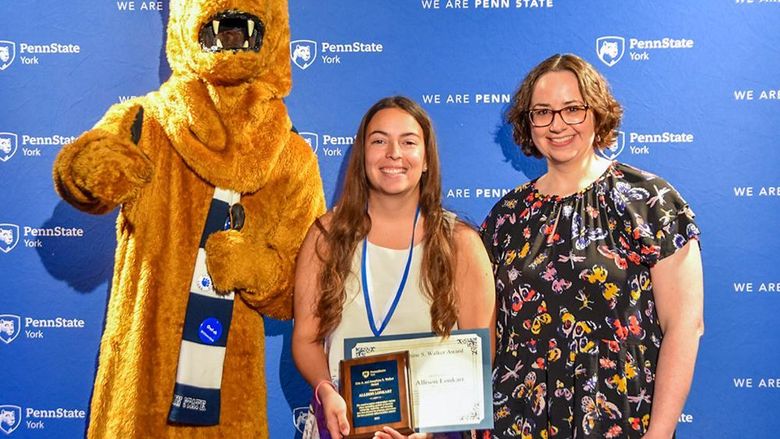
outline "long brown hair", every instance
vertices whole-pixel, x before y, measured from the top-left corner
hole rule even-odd
[[[447,336],[457,320],[456,296],[454,291],[455,249],[452,241],[454,226],[447,221],[441,203],[441,184],[440,163],[436,139],[431,120],[420,106],[406,97],[395,96],[382,99],[373,105],[363,117],[359,126],[349,159],[342,192],[337,202],[327,229],[317,220],[325,245],[317,245],[317,255],[322,262],[322,269],[319,275],[320,296],[316,306],[316,314],[319,319],[318,339],[322,340],[337,327],[341,320],[341,312],[346,299],[345,283],[352,267],[352,258],[359,242],[366,237],[371,227],[371,221],[366,208],[369,194],[369,184],[365,167],[365,140],[367,126],[375,115],[383,109],[396,108],[404,111],[416,119],[423,132],[427,170],[422,175],[420,183],[420,211],[425,220],[421,285],[424,293],[431,302],[431,325],[434,333]]]

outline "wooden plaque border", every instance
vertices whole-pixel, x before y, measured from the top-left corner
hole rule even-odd
[[[350,425],[350,434],[345,438],[354,439],[365,439],[372,438],[376,432],[386,425],[405,435],[414,434],[412,410],[412,394],[410,390],[409,351],[403,351],[344,360],[340,361],[340,392],[346,403],[347,409],[347,418]],[[386,361],[395,361],[397,366],[398,374],[399,399],[398,408],[401,413],[401,420],[390,424],[380,424],[355,428],[353,419],[352,404],[352,384],[349,372],[352,366],[375,363]]]

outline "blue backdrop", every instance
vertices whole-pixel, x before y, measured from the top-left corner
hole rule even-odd
[[[295,57],[293,94],[286,101],[295,124],[316,149],[330,204],[360,117],[375,100],[389,94],[405,94],[422,103],[436,123],[443,160],[446,206],[478,224],[503,192],[545,172],[543,162],[521,155],[503,118],[511,94],[530,67],[557,51],[578,53],[604,73],[626,110],[619,141],[608,155],[661,175],[673,183],[692,205],[703,233],[706,327],[691,394],[679,423],[679,438],[777,437],[780,426],[780,361],[777,320],[780,309],[780,271],[777,267],[780,209],[780,153],[775,140],[780,108],[780,1],[726,0],[632,2],[555,0],[290,0],[293,48],[307,46],[316,57]],[[76,211],[56,197],[51,182],[52,161],[62,146],[93,125],[111,104],[154,90],[170,75],[163,51],[168,2],[100,0],[0,1],[0,304],[0,405],[21,410],[19,426],[0,422],[0,431],[15,438],[73,438],[83,436],[113,263],[115,215],[92,217]],[[299,409],[307,404],[311,390],[296,373],[290,357],[290,322],[267,322],[269,410],[272,438],[295,438]]]

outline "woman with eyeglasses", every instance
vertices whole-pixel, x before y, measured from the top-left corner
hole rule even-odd
[[[672,438],[690,387],[699,343],[703,328],[703,281],[698,241],[699,232],[688,204],[670,184],[653,174],[605,158],[598,153],[612,144],[623,112],[603,77],[590,64],[573,54],[548,57],[528,74],[515,94],[508,118],[513,127],[514,138],[526,155],[545,159],[548,172],[510,192],[494,206],[482,225],[482,237],[494,267],[497,296],[497,341],[494,374],[495,429],[484,437],[563,438]]]
[[[349,433],[345,402],[338,392],[339,363],[344,357],[345,338],[430,332],[446,336],[454,329],[490,328],[491,336],[495,325],[494,284],[488,257],[477,233],[442,208],[439,157],[431,120],[419,105],[405,97],[388,97],[374,104],[362,118],[350,155],[342,193],[335,207],[311,227],[298,255],[294,303],[293,357],[303,377],[313,386],[317,401],[321,402],[321,430],[313,422],[307,425],[304,438],[315,438],[329,433],[332,439]],[[380,439],[398,439],[406,437],[386,425],[373,436]],[[425,438],[431,435],[417,433],[409,437]]]

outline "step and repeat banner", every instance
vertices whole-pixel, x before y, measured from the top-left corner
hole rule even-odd
[[[386,95],[404,94],[420,102],[435,121],[443,162],[443,188],[447,207],[478,225],[503,193],[545,172],[544,162],[521,155],[503,118],[515,88],[530,68],[553,53],[575,52],[594,64],[608,79],[626,114],[616,144],[607,155],[669,179],[692,205],[703,233],[706,327],[690,397],[679,420],[678,438],[777,438],[780,401],[780,270],[777,265],[780,242],[780,141],[780,2],[773,0],[644,1],[640,2],[551,0],[290,0],[294,87],[286,103],[295,125],[317,153],[329,204],[333,203],[360,117],[373,102]],[[0,438],[76,438],[84,435],[112,271],[116,213],[95,217],[76,211],[57,197],[52,186],[52,163],[59,150],[100,118],[110,105],[153,91],[171,74],[164,53],[167,1],[98,0],[44,1],[0,1],[0,317]],[[298,437],[311,393],[290,359],[291,322],[267,321],[267,364],[270,424],[273,439]]]

